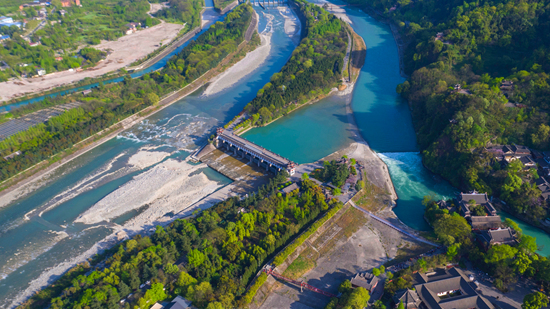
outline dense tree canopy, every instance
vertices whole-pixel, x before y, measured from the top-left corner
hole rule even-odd
[[[326,92],[340,81],[344,58],[348,40],[346,30],[342,23],[337,17],[318,6],[301,0],[296,0],[300,10],[301,19],[304,24],[305,37],[294,51],[291,58],[280,71],[271,77],[271,81],[258,91],[256,98],[244,108],[251,116],[249,125],[265,124],[296,108],[297,104],[302,104],[315,97]]]
[[[407,99],[412,109],[414,123],[425,166],[444,177],[463,190],[475,190],[499,196],[504,199],[512,212],[535,222],[545,217],[547,211],[540,204],[540,191],[533,187],[533,180],[537,178],[520,172],[502,171],[491,155],[482,150],[489,144],[516,144],[525,145],[541,150],[548,150],[550,131],[548,112],[550,97],[550,57],[550,3],[546,0],[482,0],[470,2],[459,0],[442,1],[432,0],[417,1],[393,0],[345,0],[374,10],[390,19],[396,25],[405,42],[409,43],[404,51],[405,70],[411,77],[396,89]],[[503,80],[511,81],[513,86],[501,87]],[[461,85],[462,90],[453,88],[457,83]]]
[[[183,220],[179,219],[164,228],[159,226],[151,236],[137,236],[111,249],[101,267],[87,273],[69,272],[70,280],[62,279],[57,288],[62,284],[63,291],[54,295],[47,289],[43,291],[26,303],[22,308],[39,308],[51,302],[51,308],[81,308],[99,306],[98,308],[118,308],[119,301],[126,298],[126,302],[139,308],[149,308],[152,303],[181,295],[190,300],[199,308],[227,308],[244,307],[252,296],[242,297],[248,284],[263,264],[305,227],[318,218],[331,207],[341,206],[341,202],[333,200],[327,204],[321,188],[308,180],[301,181],[299,190],[284,197],[277,193],[277,186],[286,181],[286,175],[280,174],[256,192],[244,199],[233,197],[217,204],[193,218]],[[366,304],[369,294],[353,292],[349,295],[350,303]],[[302,216],[295,216],[297,209],[301,210]]]

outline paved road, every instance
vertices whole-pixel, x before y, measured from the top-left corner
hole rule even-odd
[[[351,199],[350,201],[351,205],[357,209],[358,209],[365,213],[374,219],[398,231],[418,241],[437,247],[439,247],[439,245],[428,241],[420,237],[413,235],[406,231],[396,226],[381,218],[362,208],[357,206]]]

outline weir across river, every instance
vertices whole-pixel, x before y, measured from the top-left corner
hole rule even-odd
[[[267,171],[271,171],[276,173],[285,169],[291,177],[295,172],[296,167],[296,163],[251,142],[239,136],[228,130],[222,128],[218,128],[215,142],[217,148],[224,149],[232,153],[236,156],[240,156],[244,159],[249,159],[251,163],[257,163],[258,167],[264,166]]]

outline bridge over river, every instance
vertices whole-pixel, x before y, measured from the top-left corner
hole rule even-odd
[[[271,171],[276,173],[280,171],[285,170],[292,176],[295,172],[297,166],[294,162],[249,141],[239,136],[228,130],[222,128],[218,128],[215,143],[216,141],[216,148],[225,149],[230,152],[233,152],[235,156],[240,156],[244,159],[249,159],[251,163],[257,163],[258,167],[265,167],[266,171]]]

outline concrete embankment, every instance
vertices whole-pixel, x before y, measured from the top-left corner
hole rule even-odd
[[[222,15],[228,12],[233,9],[239,4],[238,1],[234,1],[224,8],[220,10],[217,8],[216,7],[216,11],[220,11],[218,12]]]

